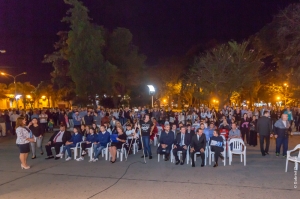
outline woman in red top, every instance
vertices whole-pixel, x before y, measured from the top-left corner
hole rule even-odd
[[[150,140],[153,141],[155,136],[156,136],[158,132],[157,123],[156,119],[154,118],[152,118],[152,122],[154,127],[152,133],[151,137],[150,135]]]

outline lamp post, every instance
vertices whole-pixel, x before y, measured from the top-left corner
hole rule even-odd
[[[155,94],[155,89],[153,85],[147,85],[149,89],[149,95],[151,95],[152,97],[152,109],[153,107],[153,98],[154,92]]]
[[[16,77],[18,77],[18,76],[27,74],[28,73],[24,72],[14,76],[3,72],[0,72],[1,75],[6,76],[12,77],[14,79],[15,93],[14,98],[16,103],[16,107],[18,108],[17,101],[17,96],[16,98],[17,94],[16,96],[17,90],[16,81]]]
[[[285,96],[285,107],[286,105],[287,92],[288,84],[286,83],[284,83],[285,89],[284,98]]]
[[[6,54],[6,50],[0,50],[0,53],[4,54],[5,52]]]

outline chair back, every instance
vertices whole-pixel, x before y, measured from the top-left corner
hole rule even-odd
[[[242,151],[243,149],[244,143],[242,139],[238,138],[234,138],[230,139],[229,143],[230,147],[232,143],[232,150],[237,150]]]

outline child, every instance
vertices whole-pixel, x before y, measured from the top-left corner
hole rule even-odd
[[[48,123],[48,126],[49,132],[53,132],[53,128],[54,124],[53,119],[50,119]]]

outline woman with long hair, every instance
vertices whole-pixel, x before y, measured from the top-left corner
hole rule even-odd
[[[30,167],[31,166],[27,165],[27,160],[28,154],[30,151],[30,142],[35,142],[35,140],[32,136],[32,134],[29,128],[27,127],[26,126],[26,119],[23,117],[19,117],[16,122],[16,130],[17,138],[16,143],[20,151],[20,155],[19,156],[21,163],[21,168],[24,169],[30,169]]]
[[[122,126],[116,126],[116,128],[118,135],[116,139],[117,142],[112,142],[110,148],[109,146],[109,151],[111,155],[111,163],[115,163],[116,159],[116,157],[117,149],[121,149],[123,144],[126,142],[127,137],[123,130]]]

